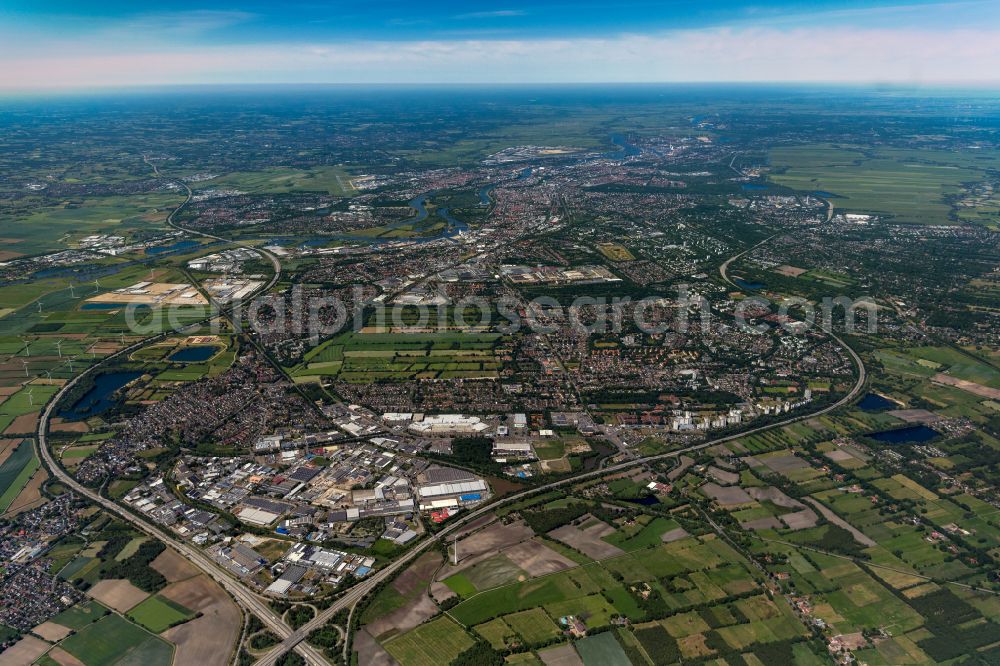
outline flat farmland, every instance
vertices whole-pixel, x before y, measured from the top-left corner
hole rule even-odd
[[[473,640],[464,629],[447,617],[440,617],[384,643],[383,647],[403,666],[436,666],[443,663],[450,663],[454,658],[473,645]]]
[[[549,604],[553,604],[599,592],[599,587],[583,570],[575,569],[534,580],[505,586],[478,594],[454,607],[451,611],[451,615],[467,626],[478,624],[494,616],[507,614]]]
[[[518,634],[529,644],[534,644],[546,641],[558,636],[561,632],[559,628],[547,614],[541,608],[535,608],[530,610],[508,615],[503,618],[507,626]]]
[[[195,616],[193,612],[177,603],[156,594],[148,598],[129,611],[128,617],[155,633],[160,633],[173,626],[191,619]]]
[[[501,338],[501,334],[479,333],[366,333],[356,332],[342,335],[315,349],[305,356],[303,363],[292,370],[293,377],[334,376],[349,382],[369,382],[376,380],[497,378],[500,365],[495,349]]]
[[[286,167],[276,167],[253,172],[235,172],[204,182],[199,189],[220,188],[232,188],[247,192],[266,194],[280,194],[294,192],[321,192],[337,196],[351,196],[357,193],[348,174],[342,167],[332,166],[307,169],[297,169]]]
[[[85,627],[62,642],[61,647],[88,666],[170,666],[173,659],[173,646],[167,642],[117,615],[109,615],[96,622]]]
[[[948,218],[952,208],[943,197],[959,193],[963,182],[982,180],[983,172],[969,167],[972,163],[961,160],[957,163],[952,155],[938,151],[900,150],[860,150],[817,144],[775,148],[769,154],[771,165],[784,171],[771,174],[770,179],[778,184],[805,192],[819,191],[835,195],[830,198],[836,208],[854,212],[890,215],[898,222],[925,224],[957,224]]]
[[[162,228],[168,211],[182,201],[181,195],[170,193],[155,193],[140,195],[101,197],[91,197],[78,201],[66,201],[60,205],[41,208],[22,218],[11,220],[10,224],[0,224],[0,234],[12,242],[4,248],[25,254],[32,254],[65,248],[65,240],[77,239],[93,233],[117,233],[132,231],[154,231]]]
[[[24,440],[11,451],[8,458],[0,465],[0,513],[6,511],[41,464],[34,453],[34,449],[31,440]]]

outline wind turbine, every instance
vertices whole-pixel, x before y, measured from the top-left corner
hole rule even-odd
[[[56,347],[58,352],[59,358],[62,358],[61,349],[61,345],[63,341],[60,339],[55,342]]]
[[[33,407],[33,397],[32,393],[33,389],[32,387],[28,387],[27,395],[29,400],[29,405]]]
[[[40,299],[37,303],[38,308],[38,312],[41,313],[42,311],[43,302]]]
[[[28,361],[24,359],[20,360],[24,366],[25,374],[26,378],[27,377],[29,376],[28,367]]]
[[[73,359],[71,358],[69,358],[67,362],[68,362],[70,371],[71,373],[73,372],[73,368],[72,363]]]
[[[75,299],[76,298],[73,284],[71,282],[69,285],[69,288],[71,292],[71,297]]]
[[[95,279],[94,283],[95,285],[95,290],[94,294],[99,293],[100,289],[100,286],[99,279]]]
[[[25,346],[24,352],[26,357],[30,357],[30,341],[23,339],[22,341],[24,342]]]

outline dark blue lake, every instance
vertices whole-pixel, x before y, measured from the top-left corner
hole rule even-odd
[[[768,185],[757,183],[743,183],[741,186],[743,190],[754,191],[766,190],[770,187]]]
[[[629,499],[623,500],[630,503],[646,506],[656,505],[660,503],[658,499],[653,495],[647,495],[639,498]]]
[[[82,420],[102,414],[114,405],[113,394],[133,380],[141,376],[142,372],[130,371],[122,371],[102,374],[97,376],[91,389],[78,400],[71,408],[60,411],[59,416],[64,419],[75,421]]]
[[[835,198],[839,196],[836,194],[824,191],[818,190],[812,193],[816,196],[826,198]]]
[[[916,443],[928,441],[938,437],[940,433],[924,425],[917,425],[894,430],[885,431],[873,433],[866,436],[880,442],[893,444],[902,443]]]
[[[145,249],[145,254],[150,255],[159,255],[196,247],[200,245],[198,241],[187,239],[185,240],[181,240],[169,245],[150,247]]]
[[[212,345],[197,345],[183,348],[175,352],[168,357],[169,361],[189,363],[190,362],[200,362],[205,361],[212,357],[219,351],[219,347]]]
[[[749,282],[739,277],[734,277],[733,282],[739,286],[745,289],[757,290],[762,289],[767,285],[759,282]]]
[[[859,409],[866,411],[878,412],[896,408],[899,406],[892,401],[880,395],[873,393],[867,393],[864,397],[858,404]]]
[[[130,306],[128,303],[114,303],[88,302],[81,305],[81,310],[100,310],[105,311],[109,310],[124,309]],[[132,309],[146,308],[149,306],[145,304],[131,304]]]

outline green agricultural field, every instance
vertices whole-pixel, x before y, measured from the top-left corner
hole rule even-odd
[[[111,611],[95,600],[90,600],[69,608],[52,618],[53,622],[77,631],[97,621],[111,612]]]
[[[395,585],[387,585],[382,588],[365,610],[361,618],[363,624],[368,624],[404,606],[424,594],[433,577],[435,571],[441,560],[441,555],[434,551],[426,553],[419,558],[400,575],[400,580],[408,581],[406,585],[409,590],[406,595],[398,591]]]
[[[508,625],[500,617],[490,621],[474,627],[474,631],[488,641],[494,649],[501,650],[505,648],[507,643],[505,639],[514,635],[514,633]]]
[[[467,626],[478,624],[493,617],[577,598],[599,592],[599,587],[584,570],[576,569],[533,580],[509,585],[480,593],[454,607],[450,612],[453,617]]]
[[[661,543],[661,535],[680,526],[676,521],[657,517],[637,531],[630,533],[620,530],[604,538],[604,540],[624,550],[629,551],[652,547]]]
[[[83,541],[70,537],[57,543],[50,549],[46,555],[52,562],[49,569],[50,573],[56,574],[73,559],[83,548],[85,544]]]
[[[199,189],[235,188],[247,192],[259,194],[280,194],[294,192],[321,192],[337,196],[352,196],[356,193],[349,174],[341,167],[317,167],[307,170],[296,169],[285,167],[276,167],[253,172],[234,172],[200,184]]]
[[[6,223],[0,224],[0,236],[9,239],[4,248],[25,254],[33,254],[65,248],[67,244],[91,234],[100,233],[126,234],[156,231],[163,228],[167,212],[183,200],[179,194],[143,194],[126,196],[92,197],[67,201],[59,205],[40,208],[23,217],[11,219]]]
[[[477,593],[477,587],[462,573],[457,573],[445,579],[444,584],[461,597],[469,597]]]
[[[526,580],[529,576],[505,555],[499,554],[479,562],[465,570],[461,574],[474,586],[476,590],[485,590],[521,580]]]
[[[135,666],[171,666],[174,648],[171,644],[117,615],[111,613],[97,622],[86,626],[63,641],[60,646],[88,666],[110,666],[127,664]]]
[[[498,334],[480,333],[418,333],[408,334],[351,332],[336,337],[310,351],[303,359],[303,363],[290,370],[294,377],[335,376],[350,382],[369,382],[379,380],[392,380],[448,378],[494,378],[498,376],[500,362],[494,349],[502,336]]]
[[[530,645],[545,642],[561,634],[561,630],[541,607],[508,615],[503,618],[507,625],[512,630],[518,634]]]
[[[585,666],[631,666],[631,662],[611,631],[591,636],[575,642],[575,647]]]
[[[159,595],[155,595],[148,598],[129,611],[128,617],[155,633],[160,633],[170,627],[179,624],[195,617],[195,613],[177,603]]]
[[[382,647],[403,666],[438,666],[439,664],[450,663],[454,658],[473,645],[473,640],[462,628],[446,617],[440,617],[385,642]]]
[[[600,627],[609,625],[612,616],[619,611],[601,594],[591,594],[591,595],[545,604],[544,609],[553,617],[559,618],[571,615],[582,617],[590,627]]]
[[[770,162],[777,170],[769,178],[780,185],[806,192],[821,191],[835,195],[831,200],[836,208],[848,211],[892,216],[898,222],[925,224],[957,224],[950,218],[951,206],[944,200],[945,196],[959,193],[963,183],[982,180],[984,164],[964,160],[949,152],[937,151],[842,148],[822,144],[774,148],[769,153]]]
[[[0,467],[0,514],[7,509],[40,466],[40,462],[34,452],[34,448],[31,440],[23,440],[4,462]]]

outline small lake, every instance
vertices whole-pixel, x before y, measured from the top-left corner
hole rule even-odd
[[[867,393],[857,406],[864,411],[878,412],[898,408],[896,403],[876,393]]]
[[[760,191],[769,189],[769,186],[765,184],[755,183],[743,183],[741,186],[743,190],[752,191]]]
[[[660,503],[658,499],[653,495],[646,495],[639,498],[629,499],[624,499],[623,501],[634,504],[645,506],[649,506],[656,505]]]
[[[917,425],[899,429],[877,432],[866,436],[880,442],[893,444],[902,443],[916,443],[929,441],[941,435],[941,434],[925,425]]]
[[[59,416],[64,419],[75,421],[84,420],[104,413],[114,405],[113,394],[132,381],[141,376],[142,372],[130,371],[122,371],[102,374],[97,376],[91,389],[78,400],[71,408],[60,411]]]
[[[205,361],[211,358],[220,351],[220,347],[212,345],[196,345],[183,348],[175,352],[168,357],[168,361],[188,363]]]
[[[743,279],[739,277],[734,277],[733,282],[739,286],[745,289],[756,290],[762,289],[767,286],[765,283],[757,282],[750,282]]]
[[[107,311],[121,309],[125,309],[131,306],[133,310],[141,309],[150,307],[147,304],[125,303],[90,302],[81,304],[80,310],[103,311]]]
[[[200,244],[197,240],[185,239],[169,245],[150,247],[145,249],[145,254],[150,255],[158,255],[170,253],[192,248],[199,246]]]

